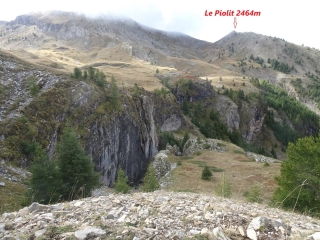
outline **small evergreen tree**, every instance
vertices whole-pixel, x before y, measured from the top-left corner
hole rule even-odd
[[[89,79],[93,80],[94,79],[95,71],[95,70],[91,65],[88,69],[88,73]]]
[[[286,153],[288,158],[281,162],[281,174],[276,179],[279,186],[274,193],[273,200],[274,205],[278,207],[281,206],[287,209],[292,209],[310,214],[314,216],[320,216],[320,174],[319,176],[320,168],[320,135],[316,138],[312,136],[299,139],[296,143],[289,143]]]
[[[107,83],[106,79],[106,75],[101,71],[98,69],[97,68],[94,74],[94,80],[97,86],[98,85],[100,87],[104,87]]]
[[[63,200],[72,200],[79,197],[86,197],[91,195],[91,191],[97,186],[99,186],[99,174],[94,171],[94,166],[89,156],[86,155],[78,139],[75,131],[71,127],[67,126],[64,130],[61,142],[58,144],[57,153],[58,156],[57,159],[60,175],[62,183],[61,188],[61,195]]]
[[[82,80],[82,73],[81,69],[76,67],[75,69],[74,67],[74,72],[72,76],[75,78],[80,80],[81,78]]]
[[[87,80],[88,76],[88,74],[87,70],[85,70],[83,76],[83,80]]]
[[[202,179],[205,180],[210,180],[211,176],[212,176],[212,172],[210,170],[208,166],[205,166],[202,172]]]
[[[189,114],[189,107],[188,102],[185,98],[183,101],[182,109],[184,114],[187,115]]]
[[[117,172],[117,180],[115,184],[114,189],[116,193],[121,193],[126,194],[130,192],[130,186],[126,183],[128,182],[128,178],[129,177],[125,176],[124,172],[120,167],[119,170]]]
[[[152,165],[153,164],[150,164],[145,175],[143,182],[142,190],[145,192],[152,192],[158,189],[160,189],[160,185],[158,180],[155,174],[155,171]]]
[[[29,189],[31,189],[27,192],[28,198],[32,201],[34,201],[45,204],[58,202],[59,198],[59,193],[62,189],[59,189],[61,185],[61,180],[58,171],[54,162],[49,160],[45,152],[38,143],[36,145],[35,150],[33,154],[33,163],[30,168],[31,177],[28,183]]]
[[[159,69],[157,67],[156,72],[157,73],[159,73]]]
[[[111,103],[115,109],[118,109],[119,105],[119,89],[116,82],[115,78],[112,75],[111,82],[111,87],[110,91],[111,91],[110,95],[110,99]]]

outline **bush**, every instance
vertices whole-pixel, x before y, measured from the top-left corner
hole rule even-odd
[[[130,192],[130,186],[126,183],[128,182],[128,178],[129,177],[125,176],[124,171],[120,168],[117,173],[117,180],[115,184],[114,189],[116,193],[121,193],[126,194]]]
[[[224,173],[221,174],[221,179],[219,184],[218,185],[216,189],[216,194],[225,198],[230,198],[232,194],[231,191],[231,184],[229,180],[229,179],[226,178]]]
[[[210,180],[211,176],[212,176],[212,172],[210,170],[208,166],[205,166],[202,172],[202,179],[205,180]]]
[[[262,203],[263,201],[262,197],[261,196],[260,189],[256,184],[250,191],[246,191],[243,196],[246,197],[247,201],[249,202],[256,203],[254,202],[258,203]]]
[[[153,164],[150,164],[145,175],[143,182],[142,190],[145,192],[152,192],[158,189],[160,189],[160,185],[158,180],[155,174],[155,171],[152,165]]]
[[[30,91],[30,92],[33,96],[39,93],[40,89],[38,85],[37,86],[35,77],[32,76],[27,79],[28,83],[28,87]]]
[[[204,149],[208,149],[212,146],[210,144],[206,143],[203,145]]]

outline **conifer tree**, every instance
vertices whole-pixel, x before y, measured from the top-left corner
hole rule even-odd
[[[114,189],[116,193],[121,193],[126,194],[130,192],[130,186],[126,183],[128,182],[128,178],[129,177],[125,176],[124,172],[120,167],[117,173],[117,180],[115,184]]]
[[[97,186],[99,185],[99,174],[94,171],[94,166],[89,156],[86,155],[79,141],[75,132],[71,127],[67,126],[64,130],[61,142],[59,144],[57,150],[57,160],[61,179],[62,183],[61,188],[61,195],[63,200],[72,200],[79,197],[86,197],[91,195],[91,191]]]
[[[212,172],[210,170],[208,166],[205,166],[202,172],[202,179],[205,180],[210,180],[211,175],[212,177]]]
[[[95,70],[91,65],[88,69],[88,73],[89,79],[93,80],[94,78]]]
[[[61,181],[59,175],[59,173],[54,162],[49,160],[45,152],[38,143],[33,154],[33,163],[31,167],[30,166],[31,177],[28,184],[30,190],[28,191],[29,199],[32,195],[32,200],[44,204],[57,202],[59,199],[59,194],[61,185]]]
[[[116,110],[119,106],[119,89],[116,82],[115,78],[112,75],[111,80],[111,87],[110,92],[111,90],[110,96],[110,100],[112,105]]]
[[[88,74],[87,70],[85,70],[83,76],[83,80],[87,80],[88,76]]]
[[[81,78],[82,80],[82,73],[81,69],[76,67],[75,69],[74,67],[74,70],[73,77],[80,80]]]
[[[145,192],[152,192],[158,189],[160,189],[160,185],[158,180],[155,174],[155,171],[151,163],[148,167],[147,171],[144,178],[143,183],[142,190]]]
[[[320,135],[315,138],[312,136],[299,139],[296,143],[289,143],[286,154],[287,154],[287,158],[281,164],[281,174],[276,179],[279,186],[276,190],[273,197],[273,202],[276,207],[282,206],[287,209],[295,210],[319,217],[320,215],[320,160]]]

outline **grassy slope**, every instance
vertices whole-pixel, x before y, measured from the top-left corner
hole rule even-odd
[[[172,184],[166,188],[167,190],[174,191],[186,191],[202,193],[215,193],[215,190],[221,181],[222,172],[213,172],[213,175],[210,181],[206,181],[201,179],[202,170],[205,165],[209,166],[211,170],[216,169],[223,169],[226,177],[231,181],[232,197],[235,198],[242,199],[244,192],[249,191],[256,185],[258,185],[261,191],[265,203],[269,201],[276,187],[275,176],[280,174],[280,163],[270,163],[270,166],[264,166],[264,163],[258,163],[247,157],[239,148],[234,145],[226,142],[226,152],[208,151],[206,150],[202,151],[200,155],[197,154],[190,157],[183,156],[183,157],[172,156],[168,157],[170,162],[181,163],[172,173],[171,178]]]
[[[0,214],[4,213],[5,212],[9,212],[16,211],[22,208],[22,202],[24,198],[25,195],[24,195],[27,189],[25,185],[21,183],[12,182],[7,180],[2,177],[0,177],[0,182],[4,182],[6,184],[5,187],[0,187]]]

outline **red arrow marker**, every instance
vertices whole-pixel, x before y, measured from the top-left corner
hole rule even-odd
[[[234,19],[234,21],[233,25],[234,23],[234,28],[236,28],[237,24],[237,20],[235,16]]]

